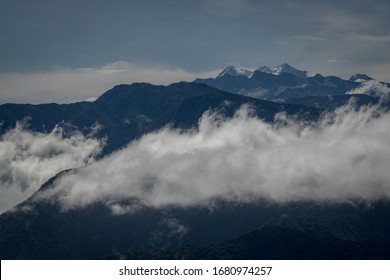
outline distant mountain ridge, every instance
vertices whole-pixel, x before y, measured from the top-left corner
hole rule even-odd
[[[297,77],[302,78],[304,78],[311,75],[306,71],[299,70],[286,63],[285,63],[275,67],[272,71],[270,67],[269,67],[265,65],[259,67],[255,70],[246,69],[241,67],[234,66],[232,65],[228,66],[224,69],[218,74],[217,78],[220,78],[226,75],[237,76],[245,76],[249,78],[257,71],[271,74],[275,75],[279,75],[282,73],[288,73],[292,74]]]
[[[319,74],[314,75],[306,71],[297,69],[286,63],[276,66],[273,71],[267,66],[262,66],[253,71],[232,66],[225,68],[216,78],[196,79],[195,82],[202,83],[230,92],[265,100],[281,102],[286,102],[290,99],[305,98],[310,96],[321,97],[328,96],[345,95],[355,91],[360,94],[375,95],[368,88],[374,88],[371,84],[375,81],[374,89],[382,86],[390,89],[390,84],[377,81],[370,77],[364,74],[357,74],[352,76],[348,81],[335,76],[329,76],[325,77]]]

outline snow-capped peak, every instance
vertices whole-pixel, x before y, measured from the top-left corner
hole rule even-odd
[[[306,71],[299,70],[286,63],[280,65],[275,67],[275,69],[271,72],[275,75],[279,75],[282,73],[288,73],[292,74],[298,78],[304,78],[308,77],[308,72]]]
[[[233,66],[229,66],[225,68],[222,72],[220,72],[216,78],[218,78],[222,77],[226,75],[237,76],[245,76],[249,78],[251,78],[254,72],[257,71],[265,73],[267,73],[275,75],[279,75],[282,73],[289,73],[293,75],[297,78],[300,79],[304,79],[308,77],[312,77],[316,75],[315,74],[305,71],[297,69],[290,65],[286,63],[285,63],[275,67],[272,71],[268,66],[264,65],[259,67],[255,70],[249,70],[244,68]]]
[[[239,76],[243,75],[249,78],[252,76],[253,72],[253,71],[242,68],[237,67],[233,66],[228,66],[216,77],[219,78],[225,75]]]
[[[255,70],[258,71],[266,73],[272,73],[272,71],[268,66],[264,65],[265,66],[260,66],[260,67]]]
[[[365,74],[356,74],[350,77],[349,81],[358,82],[364,82],[369,81],[374,79],[370,77]]]

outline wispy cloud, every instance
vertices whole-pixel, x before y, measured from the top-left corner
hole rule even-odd
[[[362,94],[371,95],[385,99],[388,99],[390,92],[390,88],[385,84],[379,81],[375,80],[371,80],[363,82],[359,87],[358,87],[354,89],[347,92],[346,94]]]
[[[333,40],[331,40],[323,37],[311,36],[303,35],[299,35],[297,36],[293,36],[293,38],[302,40],[311,41],[312,41],[329,42]]]
[[[390,35],[382,35],[364,34],[360,34],[352,36],[353,39],[361,41],[376,42],[390,42]]]
[[[330,63],[338,63],[342,64],[345,63],[343,64],[350,63],[354,63],[358,61],[357,59],[337,59],[331,58],[333,59],[328,59],[327,62]]]
[[[324,116],[319,123],[309,126],[287,118],[282,114],[278,116],[276,124],[271,125],[251,116],[247,108],[240,110],[233,119],[223,120],[213,114],[205,114],[200,121],[198,131],[183,132],[167,129],[146,135],[119,152],[58,179],[54,188],[41,195],[41,199],[53,199],[62,205],[64,209],[84,207],[99,202],[104,204],[117,213],[136,211],[142,206],[155,207],[176,206],[180,207],[199,206],[209,207],[217,199],[235,202],[251,202],[261,198],[278,203],[293,201],[346,201],[356,199],[370,201],[385,197],[390,198],[390,174],[387,169],[390,164],[390,133],[388,127],[389,113],[380,113],[376,107],[363,108],[357,111],[348,106]]]
[[[80,167],[92,161],[95,154],[99,152],[102,144],[98,140],[86,138],[80,134],[76,133],[67,138],[63,137],[62,130],[58,125],[51,133],[47,134],[32,132],[27,129],[25,125],[18,123],[15,128],[0,136],[0,214],[26,199],[30,196],[44,183],[59,172],[67,169]]]

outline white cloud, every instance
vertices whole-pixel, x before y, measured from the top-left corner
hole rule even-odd
[[[118,61],[96,68],[90,68],[68,69],[59,68],[55,69],[51,72],[37,73],[4,73],[0,74],[0,103],[30,103],[34,104],[43,103],[68,103],[87,100],[93,98],[118,84],[129,84],[133,82],[145,82],[157,84],[168,84],[179,81],[191,81],[198,77],[208,77],[217,75],[218,71],[213,71],[202,73],[193,73],[178,69],[169,69],[161,67],[147,68],[134,65],[124,61]]]
[[[390,89],[387,85],[376,80],[371,80],[363,82],[362,82],[359,87],[356,88],[347,92],[346,94],[365,94],[383,98],[387,98],[388,97],[390,93]]]
[[[276,125],[271,125],[248,115],[248,108],[243,108],[231,120],[222,120],[217,115],[205,114],[200,121],[199,130],[187,132],[174,131],[167,128],[147,135],[120,151],[81,169],[74,173],[63,176],[56,181],[55,188],[42,195],[40,199],[56,199],[66,209],[82,207],[98,202],[104,203],[118,214],[128,211],[134,211],[143,206],[155,207],[174,206],[184,207],[195,206],[211,206],[216,199],[221,199],[234,202],[250,202],[262,198],[276,202],[309,200],[320,201],[344,201],[352,199],[374,200],[383,197],[390,198],[390,174],[387,169],[390,164],[390,146],[389,113],[380,113],[376,107],[361,108],[358,112],[348,106],[324,116],[317,124],[309,126],[287,118],[282,114],[278,115]]]
[[[80,167],[92,161],[94,155],[100,151],[102,145],[99,141],[92,139],[88,139],[76,133],[67,138],[62,137],[62,128],[56,127],[50,134],[37,133],[28,131],[22,124],[18,123],[15,128],[9,131],[0,137],[0,214],[29,197],[44,183],[59,172],[67,169]]]

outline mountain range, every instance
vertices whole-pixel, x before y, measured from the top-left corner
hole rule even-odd
[[[283,104],[256,99],[223,91],[203,84],[182,82],[163,87],[145,83],[136,83],[129,85],[117,85],[103,94],[95,102],[82,102],[70,104],[42,104],[38,105],[22,104],[6,104],[0,105],[0,135],[15,127],[16,123],[27,119],[29,127],[33,131],[49,133],[57,124],[67,129],[80,131],[85,135],[90,134],[95,124],[100,124],[102,129],[98,131],[96,136],[100,138],[107,137],[107,143],[102,154],[108,154],[123,147],[133,140],[149,132],[158,130],[169,124],[172,128],[189,129],[196,126],[200,118],[207,110],[216,111],[227,117],[231,117],[243,104],[250,104],[259,118],[271,122],[276,114],[283,111],[291,115],[299,115],[303,118],[313,119],[321,113],[318,109],[300,105],[288,104]]]
[[[263,199],[239,203],[216,198],[212,207],[193,206],[183,207],[174,205],[158,208],[146,205],[134,212],[114,213],[103,203],[94,203],[85,207],[66,210],[56,201],[39,199],[40,195],[56,187],[56,181],[70,174],[76,174],[80,171],[76,168],[58,173],[41,186],[31,197],[0,215],[0,259],[114,259],[118,258],[139,259],[336,259],[388,259],[390,255],[390,227],[387,221],[390,210],[389,201],[383,200],[368,203],[352,200],[340,203],[319,203],[312,201],[277,203]],[[61,126],[67,135],[77,131],[88,137],[104,138],[105,146],[96,159],[98,161],[116,153],[145,136],[169,128],[183,134],[199,130],[200,120],[207,112],[216,113],[223,120],[232,119],[240,108],[246,105],[250,106],[252,115],[271,127],[281,113],[303,123],[316,123],[324,113],[349,103],[353,99],[356,107],[379,104],[387,109],[389,104],[382,96],[390,84],[377,81],[363,74],[357,74],[346,80],[334,76],[326,77],[297,69],[287,64],[283,64],[272,70],[265,65],[253,71],[231,66],[226,68],[215,78],[197,79],[193,82],[182,82],[164,86],[140,83],[118,85],[102,94],[96,101],[67,104],[0,104],[0,137],[15,128],[19,122],[26,122],[28,130],[44,134],[49,133],[57,126]]]
[[[323,76],[319,74],[311,74],[307,71],[299,70],[285,63],[272,70],[267,66],[262,66],[253,71],[233,66],[229,66],[222,71],[216,78],[196,79],[194,82],[206,84],[219,89],[238,94],[260,99],[279,102],[290,103],[290,98],[295,102],[299,103],[299,98],[315,97],[318,99],[327,98],[331,96],[347,95],[355,93],[377,96],[378,90],[371,90],[376,87],[382,86],[388,94],[390,84],[377,81],[370,77],[364,74],[356,74],[347,80],[334,76]]]

